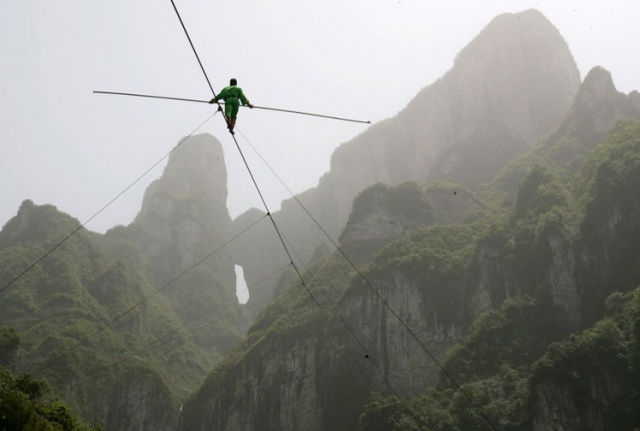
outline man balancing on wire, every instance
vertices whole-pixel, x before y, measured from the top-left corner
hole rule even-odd
[[[244,94],[242,89],[237,86],[237,80],[233,77],[230,81],[230,85],[222,89],[220,93],[209,102],[211,104],[215,103],[222,99],[225,103],[225,115],[228,127],[231,134],[234,134],[234,130],[240,102],[242,102],[243,106],[248,106],[250,109],[254,107],[248,100]]]

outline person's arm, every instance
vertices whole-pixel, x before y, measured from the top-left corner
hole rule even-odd
[[[208,103],[211,104],[218,102],[220,99],[224,99],[224,96],[226,88],[225,88],[215,97],[211,99]]]
[[[240,99],[243,105],[248,105],[249,103],[248,99],[247,98],[244,94],[244,92],[240,89],[239,88],[239,93]]]
[[[254,106],[252,105],[244,94],[244,93],[240,88],[240,99],[242,103],[244,106],[248,106],[249,108],[253,108]]]

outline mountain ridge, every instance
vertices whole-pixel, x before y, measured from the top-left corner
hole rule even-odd
[[[529,10],[518,14],[503,14],[493,20],[459,54],[452,68],[443,77],[419,92],[397,116],[377,123],[350,141],[339,146],[332,155],[330,171],[320,178],[318,186],[282,203],[282,209],[273,215],[304,261],[312,255],[317,244],[331,244],[317,226],[317,221],[332,238],[337,238],[347,222],[353,199],[365,188],[378,182],[394,186],[406,181],[413,181],[419,184],[440,179],[474,188],[480,183],[491,179],[502,165],[521,154],[550,131],[571,104],[579,85],[579,72],[566,43],[554,26],[539,11]],[[257,262],[247,259],[241,262],[249,283],[257,280],[263,271],[279,267],[284,261],[274,256],[266,256],[266,260]],[[263,232],[255,234],[238,248],[255,249],[265,247],[269,233],[265,227]],[[248,302],[252,305],[273,297],[273,284]],[[314,217],[315,221],[309,219],[299,207],[297,198]],[[540,56],[552,58],[552,62],[537,61]],[[537,55],[530,58],[522,54],[530,51]]]
[[[0,284],[4,285],[31,264],[37,263],[3,291],[0,303],[0,324],[13,326],[20,337],[20,347],[12,366],[15,371],[36,370],[40,376],[48,378],[56,395],[63,398],[81,417],[112,430],[143,429],[171,431],[177,422],[179,403],[185,398],[185,389],[194,390],[212,366],[242,338],[248,317],[241,308],[235,294],[235,275],[232,256],[223,247],[231,222],[226,207],[226,171],[220,143],[210,135],[196,135],[183,140],[172,152],[163,175],[149,186],[138,217],[128,226],[118,226],[101,235],[82,229],[79,221],[49,205],[38,206],[27,199],[0,232]]]
[[[636,232],[639,216],[634,222],[637,195],[628,206],[623,194],[633,193],[621,184],[630,184],[640,166],[635,157],[609,183],[602,174],[594,175],[591,165],[598,157],[603,168],[614,158],[628,160],[638,143],[638,122],[640,111],[618,109],[616,100],[635,106],[635,93],[622,98],[607,81],[608,72],[596,67],[575,91],[567,108],[522,158],[531,161],[525,167],[517,157],[504,170],[515,169],[521,177],[509,179],[507,189],[516,188],[510,199],[484,202],[478,195],[480,213],[475,216],[445,215],[446,224],[429,226],[429,204],[425,204],[421,219],[425,226],[416,226],[396,239],[355,255],[368,282],[348,270],[337,252],[305,271],[306,289],[324,305],[317,306],[299,281],[292,283],[260,316],[230,360],[226,360],[184,407],[184,429],[207,429],[214,421],[220,429],[356,429],[361,412],[370,412],[364,403],[371,390],[412,400],[431,385],[434,389],[442,377],[439,369],[415,340],[411,339],[390,309],[394,309],[436,359],[442,361],[465,338],[476,319],[489,330],[504,303],[508,318],[521,317],[517,325],[538,325],[531,341],[526,332],[518,333],[518,342],[531,344],[523,354],[505,344],[505,367],[531,367],[539,355],[553,355],[545,350],[549,343],[563,342],[572,331],[581,331],[603,317],[605,298],[619,289],[627,293],[640,282],[640,275],[623,264],[626,255],[634,255],[634,242],[617,237],[624,231]],[[497,417],[517,429],[546,429],[556,402],[574,406],[580,401],[560,394],[549,395],[542,377],[531,393],[525,391],[529,368],[512,373],[503,368],[496,374],[468,383],[479,391],[473,398],[479,405],[500,413],[501,405],[490,404],[495,385],[519,385],[519,392],[500,395],[518,404]],[[357,196],[353,209],[342,239],[349,241],[368,238],[357,234],[382,228],[382,238],[395,230],[384,223],[409,220],[422,186],[419,182],[411,199],[402,200],[404,190],[390,188],[390,196],[385,195],[384,186],[374,185]],[[534,156],[582,131],[589,132],[589,140],[578,140],[573,151],[579,158],[575,163],[550,163]],[[451,413],[429,412],[436,414],[451,414],[461,430],[479,426],[482,420],[468,403]],[[610,189],[622,188],[624,193],[599,193],[600,199],[612,198],[605,212],[588,189],[599,190],[598,178]],[[442,188],[452,201],[465,186],[452,184]],[[611,416],[590,417],[589,424],[600,428]],[[575,131],[572,121],[605,126]],[[623,285],[611,283],[612,276],[628,272]],[[575,188],[583,174],[596,183]],[[562,422],[571,429],[579,429],[576,421],[565,417]],[[583,220],[595,212],[603,217],[595,216],[593,228]],[[461,362],[476,366],[473,352]],[[536,405],[526,404],[528,394],[539,398]],[[609,391],[601,392],[608,401],[616,395]],[[418,429],[395,424],[394,430]],[[389,413],[374,412],[378,421]],[[531,309],[545,312],[543,320]],[[373,421],[365,430],[379,429]],[[598,232],[598,240],[592,241],[591,231]],[[624,219],[625,223],[616,226],[615,219]],[[604,250],[598,246],[601,242],[610,245]],[[461,398],[459,391],[447,396]],[[597,149],[610,148],[599,156]],[[625,146],[624,153],[613,149]],[[622,252],[616,244],[631,252]]]
[[[567,336],[624,307],[640,277],[633,256],[638,256],[638,169],[638,93],[620,95],[606,69],[594,68],[578,87],[576,65],[558,32],[537,10],[499,16],[455,59],[459,66],[421,92],[397,117],[377,124],[334,152],[331,169],[317,187],[296,196],[334,237],[358,266],[358,271],[299,218],[306,216],[294,198],[283,202],[282,210],[272,215],[304,262],[302,280],[290,270],[267,288],[252,289],[250,304],[240,306],[235,295],[234,263],[244,266],[249,287],[291,263],[272,246],[279,242],[271,224],[251,224],[266,215],[255,208],[231,221],[226,206],[226,169],[220,143],[209,134],[190,136],[177,145],[161,178],[148,187],[139,215],[129,226],[118,226],[101,235],[81,229],[4,293],[0,305],[0,325],[15,325],[21,340],[13,368],[42,367],[59,394],[86,417],[115,430],[280,429],[376,429],[366,418],[390,419],[400,410],[404,431],[430,417],[467,429],[481,422],[442,376],[439,367],[425,355],[425,347],[471,389],[472,398],[516,429],[542,429],[555,414],[554,405],[580,409],[579,388],[553,376],[566,365],[556,354],[585,346]],[[77,220],[51,206],[26,201],[0,232],[0,286],[80,226]],[[550,54],[549,65],[517,63],[528,50]],[[377,407],[390,400],[382,395],[367,404],[371,391],[403,396],[381,415]],[[618,380],[636,378],[631,366],[629,374],[601,373],[617,388],[627,388]],[[632,335],[609,337],[621,346],[607,350],[626,355]],[[590,424],[599,425],[608,412],[588,403]],[[593,332],[601,339],[619,330],[598,322]],[[547,83],[546,73],[559,69],[546,93],[535,85]],[[580,370],[600,386],[597,370]],[[486,347],[494,335],[505,341],[494,349]],[[500,394],[499,402],[483,404],[486,394]],[[595,394],[613,400],[613,394],[599,386]],[[250,310],[262,302],[272,302],[261,313]],[[531,81],[518,65],[542,78]],[[510,91],[523,87],[527,93],[506,97]],[[535,406],[525,404],[527,393],[537,398]],[[258,315],[244,338],[251,312]],[[566,414],[562,426],[576,425]],[[525,392],[529,379],[539,385]],[[481,188],[476,183],[496,177]],[[190,390],[194,395],[181,407]],[[547,351],[547,343],[561,343]],[[410,327],[418,340],[406,334]]]

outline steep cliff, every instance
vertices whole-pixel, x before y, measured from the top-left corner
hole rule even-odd
[[[376,183],[396,185],[409,180],[421,184],[438,179],[459,183],[472,189],[481,183],[490,180],[505,163],[520,155],[548,133],[558,122],[571,103],[579,86],[579,73],[567,45],[555,27],[537,11],[530,10],[515,14],[505,14],[496,18],[466,47],[459,54],[452,69],[436,82],[422,90],[396,117],[382,121],[337,149],[332,156],[331,170],[321,178],[317,187],[297,196],[321,226],[334,238],[339,235],[348,219],[353,199],[364,189]],[[282,209],[275,215],[301,257],[308,259],[317,245],[329,241],[292,199],[283,203]],[[246,240],[252,243],[242,247],[254,249],[265,247],[268,227],[264,226],[265,231]],[[249,278],[257,278],[264,262],[248,261],[242,265]]]
[[[617,421],[609,415],[617,409],[611,404],[621,401],[619,395],[628,373],[627,362],[624,358],[626,352],[621,331],[610,322],[606,322],[589,331],[579,338],[575,337],[567,344],[553,344],[544,357],[537,363],[532,380],[534,387],[532,395],[533,401],[533,430],[562,429],[578,429],[603,430],[612,429],[610,425]],[[622,425],[613,429],[625,429]],[[591,366],[582,366],[586,362]]]
[[[572,412],[588,411],[590,404],[575,398],[585,395],[546,374],[532,374],[537,359],[544,362],[548,344],[565,340],[571,331],[580,331],[604,316],[605,297],[616,291],[629,291],[640,284],[637,253],[638,193],[627,189],[638,183],[640,123],[631,120],[617,124],[607,140],[596,147],[575,177],[570,188],[548,167],[537,164],[520,184],[513,209],[458,224],[432,225],[432,204],[406,199],[407,189],[386,190],[379,185],[362,194],[351,218],[356,228],[341,238],[368,239],[367,232],[380,232],[383,240],[394,232],[379,222],[392,214],[394,220],[409,220],[418,213],[427,227],[417,227],[381,248],[358,272],[337,253],[313,266],[302,276],[306,283],[295,283],[261,314],[244,342],[214,372],[183,410],[181,429],[306,429],[315,430],[354,429],[371,391],[430,399],[424,405],[434,405],[430,418],[439,430],[449,421],[462,429],[486,425],[485,418],[520,429],[543,429],[552,417],[574,429],[612,423],[615,416],[607,404],[576,422]],[[622,387],[630,391],[619,366],[594,369],[588,359],[581,374],[596,399],[611,404]],[[615,364],[617,340],[605,334],[614,346],[608,351],[594,350]],[[559,358],[551,375],[579,357]],[[445,422],[435,419],[448,404],[452,407]],[[465,384],[463,397],[447,375]],[[439,381],[445,389],[430,393]],[[439,363],[450,373],[443,377]],[[390,214],[388,202],[396,202]]]
[[[0,295],[0,325],[12,324],[24,342],[18,351],[8,350],[14,370],[34,370],[50,379],[55,392],[87,418],[112,430],[171,430],[177,422],[180,405],[215,365],[214,371],[186,403],[179,418],[182,430],[328,430],[355,429],[364,410],[364,427],[386,417],[389,430],[473,428],[484,422],[477,409],[511,429],[543,429],[551,422],[568,429],[619,427],[637,404],[614,407],[622,392],[636,402],[638,318],[600,323],[584,339],[566,338],[608,315],[607,303],[640,284],[639,248],[640,123],[630,120],[640,112],[640,96],[616,93],[610,74],[600,67],[591,71],[576,94],[577,72],[569,51],[556,30],[536,10],[497,17],[458,57],[452,70],[417,96],[399,115],[376,125],[335,152],[331,169],[314,189],[296,196],[328,232],[339,239],[343,255],[328,248],[324,237],[294,199],[273,216],[287,238],[307,262],[301,278],[285,276],[253,295],[248,306],[256,308],[281,293],[257,318],[240,345],[247,317],[235,297],[234,263],[243,265],[250,285],[289,261],[272,247],[279,242],[271,224],[262,222],[227,246],[227,240],[265,216],[253,209],[231,222],[226,207],[226,176],[220,144],[207,134],[188,138],[174,150],[162,177],[148,188],[139,216],[130,226],[118,226],[103,236],[80,229]],[[0,288],[79,227],[78,221],[50,206],[25,201],[16,216],[0,231]],[[366,404],[372,390],[396,397],[388,410],[385,396]],[[524,151],[483,189],[475,187]],[[459,387],[442,373],[441,363],[463,386]],[[574,104],[559,126],[552,129],[573,98]],[[584,357],[590,360],[575,368],[579,380],[568,369]],[[402,409],[401,421],[392,416]]]
[[[168,277],[193,265],[214,244],[223,242],[231,224],[231,220],[226,208],[227,190],[227,176],[221,144],[210,135],[197,135],[191,137],[174,149],[162,176],[147,188],[140,211],[130,228],[134,229],[143,252],[154,265],[159,282],[166,282]],[[233,284],[234,277],[229,274],[229,265],[216,268],[221,277]],[[228,261],[228,253],[224,256]],[[218,260],[224,259],[216,256]]]
[[[406,183],[395,188],[390,188],[382,184],[375,185],[365,190],[354,200],[353,209],[346,227],[339,239],[343,249],[350,258],[358,262],[366,262],[382,247],[392,241],[402,237],[410,230],[433,223],[432,208],[424,193],[416,183]]]
[[[232,255],[225,247],[231,223],[226,207],[226,173],[220,143],[208,134],[187,138],[172,152],[163,175],[148,188],[140,213],[132,225],[115,227],[102,236],[79,228],[79,222],[50,205],[38,206],[27,200],[0,232],[0,283],[3,287],[30,266],[35,265],[1,293],[0,324],[13,326],[23,343],[12,361],[15,372],[28,371],[49,380],[54,395],[62,398],[86,420],[112,430],[173,430],[177,424],[179,405],[201,382],[214,364],[242,338],[247,319],[235,297],[235,276]]]
[[[231,219],[226,208],[227,190],[227,176],[221,144],[212,135],[195,135],[186,140],[173,151],[162,177],[152,183],[146,191],[140,212],[132,224],[126,228],[108,232],[106,237],[131,238],[139,247],[150,264],[156,286],[171,285],[164,293],[171,303],[174,311],[185,323],[207,310],[216,310],[200,318],[192,330],[198,345],[210,347],[212,352],[220,353],[234,345],[242,336],[242,329],[246,324],[246,317],[238,303],[235,292],[236,281],[233,256],[225,243],[230,239]]]
[[[638,258],[639,194],[629,189],[639,182],[640,121],[624,120],[615,125],[608,136],[591,151],[567,188],[551,173],[556,166],[545,168],[537,165],[520,185],[512,218],[507,230],[491,229],[494,233],[479,241],[477,251],[485,255],[478,263],[485,273],[479,280],[492,278],[493,310],[506,298],[534,298],[531,311],[515,313],[514,308],[526,311],[531,305],[514,307],[512,303],[500,313],[491,312],[475,322],[461,345],[449,352],[444,368],[467,384],[465,389],[472,393],[477,407],[503,423],[517,422],[516,429],[632,429],[640,424],[640,419],[635,412],[637,393],[633,388],[638,380],[637,356],[639,263]],[[517,393],[501,393],[505,388],[517,388]],[[432,429],[447,429],[442,424]],[[568,337],[570,331],[581,335]],[[515,401],[505,402],[508,397],[514,397]],[[477,416],[475,424],[483,421]]]

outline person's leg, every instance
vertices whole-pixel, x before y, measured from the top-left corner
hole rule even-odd
[[[231,112],[229,118],[229,129],[233,134],[233,130],[235,126],[237,116],[239,109],[239,100],[237,99],[233,99],[234,103],[229,105],[233,106],[232,107]]]
[[[225,119],[227,123],[228,129],[230,130],[232,129],[231,125],[233,112],[234,111],[234,107],[233,107],[235,99],[231,98],[225,100]]]

